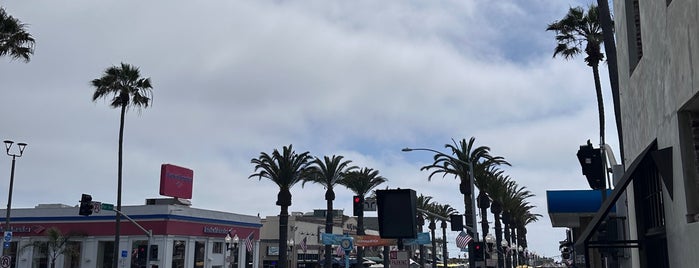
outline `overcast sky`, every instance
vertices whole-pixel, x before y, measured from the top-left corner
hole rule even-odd
[[[12,207],[29,207],[44,203],[78,204],[81,193],[90,193],[96,201],[116,203],[119,110],[110,108],[107,101],[91,102],[94,89],[88,82],[101,76],[106,68],[124,62],[140,67],[142,76],[152,79],[154,96],[152,106],[140,112],[131,109],[125,119],[123,205],[143,205],[146,198],[158,198],[160,165],[166,162],[194,169],[194,176],[193,207],[266,217],[280,214],[275,202],[278,187],[269,180],[247,179],[255,171],[251,159],[291,144],[297,152],[309,151],[313,156],[342,155],[358,166],[376,169],[390,181],[379,188],[410,188],[463,212],[463,201],[454,178],[435,177],[430,182],[421,167],[431,163],[431,152],[400,152],[403,147],[425,147],[444,151],[446,143],[475,137],[477,146],[489,146],[493,155],[502,156],[513,165],[505,173],[537,195],[530,200],[544,217],[528,226],[529,250],[548,256],[559,255],[557,242],[565,238],[564,228],[552,228],[546,208],[546,191],[557,189],[589,189],[574,153],[589,139],[599,144],[597,110],[591,69],[579,57],[571,61],[552,57],[555,34],[545,31],[546,25],[562,17],[570,6],[589,5],[589,1],[500,0],[386,1],[100,1],[74,0],[0,1],[7,12],[23,21],[36,40],[36,50],[29,64],[0,57],[0,138],[29,143],[23,157],[17,159]],[[289,210],[305,212],[325,208],[323,187],[299,184],[292,189],[293,203]],[[607,117],[607,140],[618,153],[606,65],[601,65]],[[335,206],[351,216],[351,191],[338,186]],[[0,189],[8,189],[11,159],[7,156],[0,165]],[[449,237],[451,257],[458,251]]]

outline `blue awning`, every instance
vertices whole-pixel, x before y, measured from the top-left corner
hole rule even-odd
[[[547,203],[548,211],[553,227],[580,227],[580,217],[592,217],[600,209],[602,202],[602,194],[601,190],[549,190],[547,193]],[[607,196],[611,196],[612,190],[607,190]],[[616,213],[616,208],[612,207],[611,212]]]

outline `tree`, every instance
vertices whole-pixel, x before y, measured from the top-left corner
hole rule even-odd
[[[52,268],[56,267],[55,263],[57,258],[62,255],[77,257],[80,255],[80,247],[70,243],[72,238],[78,236],[83,236],[82,234],[74,233],[69,233],[65,235],[56,227],[51,227],[43,231],[48,241],[35,241],[22,247],[21,250],[32,248],[46,255],[49,260],[50,266]]]
[[[446,144],[445,147],[451,150],[453,156],[442,153],[435,153],[433,164],[421,167],[421,170],[433,170],[428,177],[428,181],[435,175],[441,173],[443,177],[450,175],[460,178],[460,192],[464,195],[465,215],[467,221],[467,225],[471,226],[471,220],[473,216],[471,197],[470,172],[472,172],[476,182],[490,172],[490,167],[500,165],[509,165],[509,163],[499,156],[492,156],[490,153],[490,148],[486,146],[474,147],[475,139],[473,136],[468,142],[464,138],[459,142],[453,141],[453,144]],[[487,219],[482,219],[483,239],[487,233]],[[484,213],[481,217],[487,217]],[[471,165],[473,166],[473,170],[471,171]],[[476,228],[476,226],[471,227]]]
[[[326,212],[325,233],[332,234],[333,228],[333,215],[334,217],[333,202],[335,199],[335,193],[333,189],[336,184],[342,180],[347,172],[357,169],[359,168],[356,166],[350,166],[351,162],[350,160],[343,161],[344,156],[337,156],[333,155],[332,157],[325,156],[323,159],[315,158],[312,162],[311,175],[303,181],[302,186],[307,182],[317,183],[323,185],[326,190],[325,194],[326,206],[327,207]],[[332,265],[332,245],[325,245],[325,267],[330,268]]]
[[[431,204],[432,196],[425,196],[421,194],[416,198],[416,208],[418,209],[416,213],[418,218],[417,220],[418,228],[418,232],[421,233],[423,232],[423,227],[425,223],[425,218],[428,216],[422,211],[428,211]],[[425,246],[422,244],[419,245],[419,261],[420,267],[424,267],[425,259]]]
[[[508,193],[508,189],[511,184],[517,184],[513,181],[508,176],[501,173],[496,174],[492,174],[493,178],[488,186],[487,191],[492,200],[491,211],[494,217],[494,228],[496,240],[495,247],[500,247],[502,242],[502,234],[503,234],[501,221],[501,217],[503,209],[503,201]],[[502,251],[498,250],[498,267],[504,267],[504,256],[502,255]]]
[[[111,98],[110,106],[113,108],[120,108],[120,116],[118,160],[117,207],[117,211],[121,211],[123,155],[123,135],[124,131],[125,115],[128,109],[132,107],[139,109],[146,108],[150,105],[152,96],[152,87],[150,78],[142,78],[139,69],[136,67],[122,62],[120,66],[113,66],[106,69],[102,77],[92,80],[91,84],[96,88],[92,98],[93,102],[101,98]],[[118,266],[119,247],[120,227],[121,215],[116,212],[116,219],[113,268]]]
[[[31,34],[26,31],[26,25],[16,18],[15,18],[7,13],[4,8],[0,7],[0,57],[4,56],[8,56],[12,59],[21,59],[25,62],[29,62],[34,50],[35,41]]]
[[[554,31],[556,34],[555,38],[557,42],[554,52],[553,57],[560,55],[567,59],[571,59],[578,55],[583,53],[584,46],[584,53],[588,56],[583,60],[592,68],[597,98],[601,144],[605,144],[604,131],[604,112],[603,97],[600,80],[599,69],[599,62],[604,60],[604,55],[601,51],[601,45],[603,42],[603,35],[601,26],[599,20],[597,5],[590,4],[586,13],[582,7],[571,7],[563,18],[548,25],[546,31]]]
[[[387,181],[387,179],[379,175],[380,171],[365,167],[360,170],[353,170],[346,173],[344,179],[339,184],[343,185],[361,198],[360,202],[364,203],[364,196],[379,185]],[[364,231],[363,216],[363,209],[360,209],[357,221],[357,235],[365,235]],[[362,267],[363,251],[363,247],[357,247],[357,266]]]
[[[446,268],[447,266],[448,254],[446,240],[446,234],[447,222],[451,215],[458,213],[454,208],[447,204],[434,204],[434,213],[442,217],[441,222],[442,233],[443,237],[441,241],[443,257],[442,258],[443,262],[443,266]]]
[[[312,170],[310,166],[312,159],[308,152],[297,154],[290,143],[288,147],[284,146],[281,153],[275,149],[271,155],[261,151],[259,158],[252,158],[251,163],[255,165],[255,173],[248,177],[253,178],[257,177],[260,180],[267,178],[276,184],[279,188],[276,205],[280,206],[279,225],[279,260],[278,267],[285,268],[287,264],[287,253],[285,249],[287,248],[288,228],[288,208],[292,203],[292,195],[290,191],[291,187],[300,182],[310,177]]]

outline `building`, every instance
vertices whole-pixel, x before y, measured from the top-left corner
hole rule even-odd
[[[119,267],[175,267],[182,268],[225,267],[230,264],[227,260],[235,262],[239,268],[250,267],[258,267],[254,257],[257,252],[257,246],[260,235],[261,219],[253,216],[194,208],[176,198],[171,199],[147,199],[146,205],[130,206],[122,206],[122,212],[141,226],[122,218],[119,251]],[[75,253],[66,252],[56,256],[56,267],[108,268],[112,266],[114,255],[115,212],[102,210],[95,206],[94,214],[87,216],[78,215],[79,208],[58,204],[51,205],[39,205],[34,208],[12,208],[11,213],[11,241],[7,244],[12,267],[20,268],[49,267],[53,250],[48,252],[45,247],[50,240],[46,231],[56,227],[64,237],[70,237],[69,242],[61,248],[75,249]],[[230,244],[231,251],[227,250],[224,238],[229,233],[233,236],[237,235],[240,241],[236,248]],[[245,239],[249,237],[253,243],[253,251],[247,252]],[[230,258],[232,251],[236,257]],[[149,240],[148,231],[152,234]],[[3,209],[0,213],[5,214]]]
[[[587,256],[594,252],[601,252],[600,245],[613,246],[614,251],[606,254],[618,259],[620,267],[696,267],[699,262],[697,251],[699,232],[699,74],[699,0],[674,0],[656,1],[634,0],[614,0],[614,19],[617,47],[620,109],[624,172],[617,181],[613,190],[575,242],[577,253]],[[601,231],[610,210],[616,202],[619,209],[627,210],[627,219],[620,230],[621,239],[614,244],[597,240],[596,235]],[[602,263],[589,263],[589,267],[604,267]],[[626,203],[618,202],[620,198],[626,198]]]

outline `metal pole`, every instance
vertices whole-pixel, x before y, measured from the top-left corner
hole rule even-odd
[[[5,232],[11,232],[10,221],[11,203],[12,199],[13,185],[14,180],[15,162],[16,155],[12,155],[11,173],[10,180],[8,198],[7,208],[6,213]],[[10,250],[6,247],[3,247],[3,254],[4,256],[8,255],[8,250]]]

